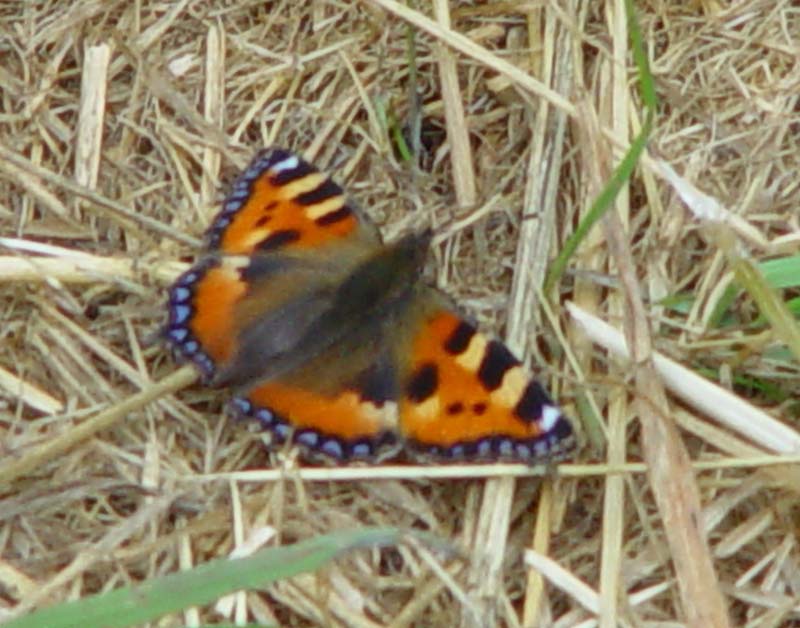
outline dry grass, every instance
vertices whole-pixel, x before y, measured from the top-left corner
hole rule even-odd
[[[384,524],[429,530],[463,551],[446,555],[414,543],[395,549],[359,553],[327,570],[245,596],[251,617],[290,626],[594,625],[788,626],[800,622],[797,396],[800,369],[768,330],[756,327],[752,302],[744,295],[733,302],[735,325],[719,326],[713,318],[733,263],[713,231],[681,201],[683,184],[715,198],[734,215],[729,231],[739,256],[759,260],[800,250],[800,10],[787,1],[640,3],[639,16],[660,100],[655,133],[636,177],[618,198],[612,216],[583,243],[560,287],[554,313],[539,293],[548,262],[581,218],[641,124],[622,2],[456,4],[442,0],[403,7],[389,0],[354,2],[6,2],[0,8],[0,302],[3,311],[0,353],[0,620],[36,606],[98,592],[226,555],[270,525],[284,544],[329,530]],[[437,279],[488,327],[528,354],[572,415],[586,418],[587,445],[578,457],[592,466],[563,465],[560,479],[435,479],[434,468],[259,472],[294,460],[261,447],[258,435],[220,418],[222,394],[189,384],[194,374],[176,368],[153,337],[164,320],[165,287],[190,260],[228,182],[258,146],[283,144],[330,168],[390,236],[425,221],[435,225]],[[417,28],[418,83],[425,121],[450,133],[419,172],[397,162],[381,120],[382,102],[403,117],[409,114],[408,22]],[[603,320],[627,336],[638,366],[619,360],[619,342]],[[170,624],[220,621],[214,609],[200,609]],[[699,368],[733,391],[706,389],[691,377]],[[794,466],[770,467],[763,458],[772,453],[794,454]],[[686,309],[663,306],[663,296],[691,295]],[[672,165],[679,179],[665,177],[662,161]],[[625,462],[645,459],[650,474]],[[757,387],[789,393],[771,399]],[[759,387],[733,386],[747,378]]]

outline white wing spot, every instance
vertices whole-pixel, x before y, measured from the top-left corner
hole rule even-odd
[[[542,408],[541,423],[542,430],[546,432],[552,430],[556,424],[562,417],[560,410],[556,406],[548,405],[544,405]]]
[[[299,159],[295,156],[291,156],[281,161],[276,163],[271,166],[270,171],[275,173],[279,173],[287,170],[291,170],[297,168],[299,164]]]

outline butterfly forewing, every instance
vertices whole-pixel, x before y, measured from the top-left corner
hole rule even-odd
[[[368,225],[345,201],[341,188],[307,162],[283,149],[268,149],[258,153],[247,168],[236,180],[207,234],[210,252],[176,281],[169,293],[169,319],[164,336],[180,358],[195,363],[207,379],[211,379],[235,357],[241,345],[240,333],[251,321],[254,309],[267,312],[284,305],[287,298],[287,286],[298,287],[296,294],[310,291],[309,278],[325,276],[318,269],[338,262],[327,252],[315,267],[314,256],[308,256],[309,249],[327,249],[330,243],[340,242],[354,256],[363,250],[379,246],[380,241],[372,225]],[[340,259],[339,264],[346,264],[349,259]]]
[[[525,462],[555,454],[573,434],[570,424],[531,374],[502,342],[489,338],[454,310],[440,305],[443,301],[430,294],[426,303],[418,304],[419,322],[411,344],[406,370],[403,374],[400,429],[405,438],[413,448],[428,457],[457,460],[504,460]]]
[[[230,254],[250,254],[290,247],[305,249],[316,249],[333,241],[352,238],[378,240],[376,231],[364,223],[359,214],[348,202],[342,189],[326,175],[296,155],[281,149],[268,149],[258,153],[247,168],[237,179],[219,214],[215,218],[207,234],[209,247]]]

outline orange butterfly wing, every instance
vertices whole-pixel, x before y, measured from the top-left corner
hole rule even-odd
[[[400,431],[412,449],[426,457],[449,460],[498,460],[529,462],[537,459],[561,457],[574,443],[571,425],[529,372],[501,341],[490,339],[454,312],[446,308],[434,307],[422,316],[411,346],[409,361],[402,388],[403,394],[400,404]]]

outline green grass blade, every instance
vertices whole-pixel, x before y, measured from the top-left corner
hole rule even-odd
[[[644,105],[651,113],[655,112],[658,102],[654,80],[651,72],[642,37],[636,17],[634,4],[633,0],[625,0],[626,16],[629,35],[631,42],[631,48],[634,61],[637,68],[639,93]]]
[[[800,255],[792,255],[759,262],[758,266],[769,284],[775,289],[783,289],[800,287]]]
[[[626,0],[625,4],[633,59],[637,68],[639,93],[646,110],[644,124],[620,163],[615,169],[609,181],[592,204],[589,211],[569,238],[549,269],[545,284],[544,291],[548,296],[565,271],[569,260],[592,228],[612,205],[619,191],[629,180],[648,141],[652,127],[657,104],[657,99],[654,81],[650,70],[632,0]]]
[[[319,569],[343,551],[357,548],[398,543],[401,533],[393,528],[368,528],[355,531],[339,532],[318,537],[292,545],[265,549],[245,558],[214,560],[187,571],[175,573],[134,586],[125,587],[101,594],[43,609],[5,624],[5,628],[90,628],[94,627],[119,628],[143,624],[166,614],[178,612],[188,607],[208,604],[229,593],[255,587],[262,587],[270,582]]]
[[[639,133],[632,143],[624,157],[613,173],[609,181],[594,201],[586,215],[568,239],[551,266],[545,284],[545,293],[549,294],[564,272],[569,260],[592,228],[612,205],[621,188],[626,184],[637,164],[640,156],[646,146],[651,129],[651,120],[652,116],[648,115],[644,125]]]
[[[758,267],[748,260],[737,255],[732,247],[727,251],[729,262],[733,268],[737,281],[749,294],[758,307],[760,312],[769,323],[778,338],[784,342],[793,355],[796,361],[800,364],[800,327],[779,295],[770,285]]]
[[[794,255],[759,262],[755,265],[769,287],[774,290],[780,290],[800,287],[800,256]],[[713,328],[720,327],[727,323],[732,324],[739,324],[738,320],[731,320],[731,309],[734,303],[741,293],[742,286],[737,283],[728,287],[720,297],[709,319],[708,327]],[[796,301],[791,299],[784,304],[791,315],[796,317],[798,312]],[[762,315],[753,323],[753,327],[763,327],[767,322],[767,318]]]

